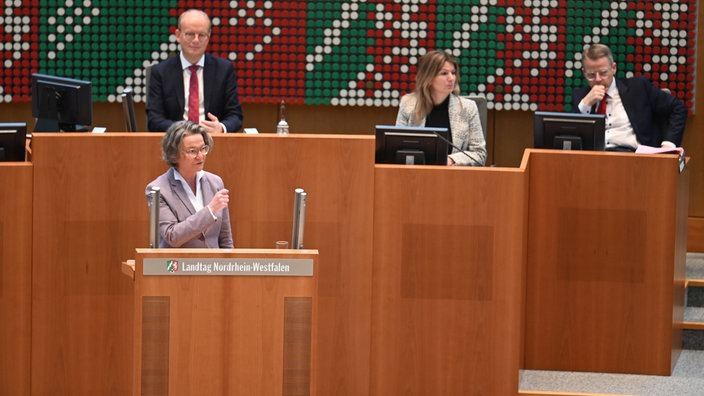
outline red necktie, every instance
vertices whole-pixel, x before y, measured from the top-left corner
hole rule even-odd
[[[604,115],[606,114],[606,110],[607,100],[609,98],[608,94],[605,94],[605,95],[598,105],[596,112],[596,114],[600,114]]]
[[[199,87],[198,76],[197,72],[200,66],[197,65],[191,65],[189,68],[191,72],[189,84],[189,102],[188,119],[195,123],[199,123]]]

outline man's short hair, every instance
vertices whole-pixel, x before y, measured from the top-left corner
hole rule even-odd
[[[609,47],[603,44],[592,44],[584,49],[583,54],[583,59],[589,58],[591,60],[597,60],[607,56],[610,65],[614,63],[613,55]]]

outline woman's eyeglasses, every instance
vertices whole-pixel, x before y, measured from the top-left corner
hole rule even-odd
[[[206,145],[199,148],[190,148],[183,151],[184,153],[193,158],[197,157],[199,153],[205,156],[209,153],[210,147]]]

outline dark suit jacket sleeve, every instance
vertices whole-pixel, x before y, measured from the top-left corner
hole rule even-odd
[[[660,132],[660,144],[663,141],[669,141],[680,147],[685,130],[688,111],[686,107],[678,98],[651,85],[653,98],[653,109],[656,125],[660,125],[662,129]]]
[[[684,132],[687,114],[686,107],[678,99],[655,86],[645,77],[638,76],[624,80],[617,80],[617,84],[623,105],[634,129],[640,144],[652,146],[660,146],[663,141],[669,141],[680,147]]]
[[[226,127],[228,132],[235,132],[241,130],[243,123],[243,115],[238,95],[238,79],[234,68],[231,62],[221,58],[206,54],[205,60],[204,77],[205,112],[214,114],[219,120]]]
[[[149,87],[147,103],[147,127],[149,131],[158,132],[163,132],[174,122],[183,118],[183,107],[184,99],[182,71],[180,67],[180,59],[177,57],[173,57],[153,66],[152,65],[149,81]]]
[[[572,96],[572,111],[576,113],[579,113],[579,104],[589,91],[590,87],[581,87],[574,90],[573,89]]]

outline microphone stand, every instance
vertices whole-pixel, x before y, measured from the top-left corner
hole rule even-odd
[[[447,139],[436,131],[433,131],[434,134],[453,148],[457,150],[466,156],[471,160],[475,160],[464,151],[457,146],[453,144],[450,140]]]

